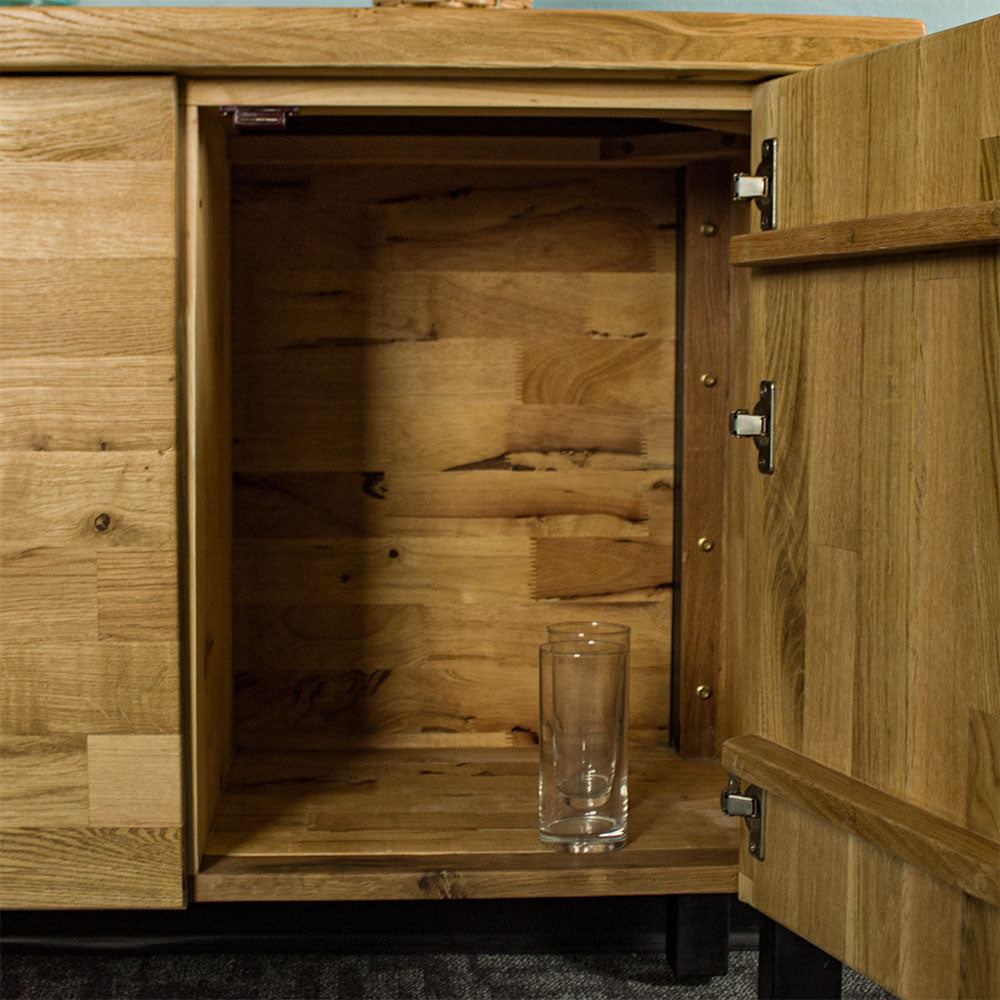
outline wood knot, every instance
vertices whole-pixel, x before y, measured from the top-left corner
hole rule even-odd
[[[445,870],[425,873],[419,880],[418,885],[421,891],[429,898],[450,899],[467,898],[461,884],[460,878],[456,873]]]

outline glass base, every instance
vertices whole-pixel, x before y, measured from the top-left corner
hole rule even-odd
[[[610,852],[621,848],[626,842],[626,831],[621,823],[608,817],[594,816],[583,816],[561,819],[540,830],[540,838],[542,842],[556,849],[575,854]]]

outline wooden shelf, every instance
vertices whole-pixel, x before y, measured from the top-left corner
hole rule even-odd
[[[542,847],[537,834],[537,748],[509,747],[245,754],[236,758],[213,822],[201,867],[192,884],[196,900],[257,899],[334,899],[561,896],[735,891],[739,826],[720,812],[718,800],[726,775],[716,761],[682,760],[668,750],[631,748],[629,839],[625,849],[608,855],[571,856]]]

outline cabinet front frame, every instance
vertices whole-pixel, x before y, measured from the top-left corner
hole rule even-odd
[[[238,104],[295,106],[303,115],[553,116],[652,119],[740,135],[749,132],[750,87],[746,84],[631,81],[512,81],[500,79],[230,79],[192,78],[182,81],[187,137],[188,294],[187,371],[189,439],[200,442],[189,460],[188,518],[192,526],[189,582],[192,740],[191,851],[196,876],[229,759],[226,743],[231,734],[231,662],[228,667],[230,615],[221,602],[202,595],[198,579],[219,582],[227,577],[229,552],[216,538],[229,522],[208,497],[229,496],[224,464],[203,433],[206,418],[218,429],[222,409],[228,410],[228,350],[219,351],[218,338],[228,339],[228,291],[207,281],[213,249],[203,242],[226,215],[217,199],[228,197],[225,127],[219,106]],[[728,353],[728,237],[745,213],[731,211],[728,188],[719,180],[747,154],[739,147],[681,173],[678,203],[690,199],[698,218],[679,224],[679,250],[691,263],[678,293],[678,338],[690,326],[700,345],[677,376],[677,407],[690,407],[697,418],[678,429],[677,446],[693,456],[688,489],[677,496],[675,543],[671,737],[683,755],[716,758],[724,735],[722,655],[723,466],[717,445],[718,427],[705,421],[705,399],[713,410],[726,408]],[[686,584],[714,607],[712,615],[679,601],[681,566]],[[645,150],[643,164],[672,168],[684,163],[684,155]],[[205,883],[198,898],[234,890],[253,876],[238,875],[230,890]],[[709,551],[697,548],[705,523],[716,537]],[[701,891],[720,891],[720,872],[713,869]],[[717,291],[707,325],[695,317],[712,296]],[[212,512],[214,531],[198,530],[206,509]]]

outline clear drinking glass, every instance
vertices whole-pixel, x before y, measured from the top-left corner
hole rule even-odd
[[[539,819],[541,840],[576,854],[613,850],[625,843],[627,818],[627,759],[628,659],[626,647],[620,643],[577,638],[545,643],[540,648],[540,730]]]
[[[613,623],[594,621],[566,621],[547,626],[547,636],[549,642],[577,638],[616,642],[623,644],[628,654],[630,643],[630,630],[628,626]]]

